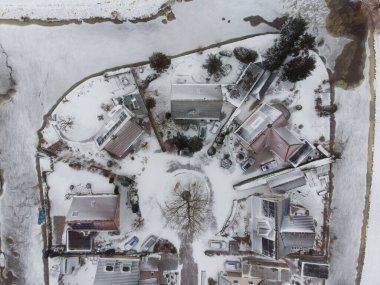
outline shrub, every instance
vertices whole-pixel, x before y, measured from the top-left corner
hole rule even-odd
[[[215,155],[216,151],[216,148],[213,146],[212,146],[208,149],[207,153],[210,157],[211,156]]]
[[[203,144],[202,139],[196,136],[194,136],[190,138],[188,142],[188,147],[190,151],[191,152],[193,153],[201,150],[203,146]]]
[[[222,61],[219,56],[213,54],[209,54],[205,62],[206,63],[202,65],[202,68],[206,69],[209,75],[220,75],[222,72],[222,68],[223,64]]]
[[[149,59],[151,69],[152,68],[156,71],[160,73],[164,71],[169,67],[171,63],[171,59],[166,55],[162,53],[158,52],[155,52]]]
[[[187,149],[192,153],[196,152],[202,149],[203,145],[202,139],[196,136],[189,138],[179,133],[177,133],[177,135],[167,141],[169,141],[169,143],[174,144],[177,148],[178,152],[181,150]]]
[[[156,100],[154,98],[150,97],[148,99],[147,97],[145,104],[147,109],[149,110],[155,107],[156,105]]]
[[[282,77],[283,80],[288,80],[291,82],[295,83],[295,82],[303,80],[307,78],[315,68],[315,60],[313,57],[309,56],[298,56],[287,63],[284,67],[284,69]]]
[[[257,52],[251,49],[250,49],[243,47],[236,47],[233,51],[234,54],[237,59],[242,62],[247,64],[256,60],[258,56]]]

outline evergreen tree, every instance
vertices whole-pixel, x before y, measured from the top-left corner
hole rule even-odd
[[[304,53],[308,55],[308,51],[311,50],[315,50],[316,44],[315,38],[313,35],[306,33],[303,35],[296,41],[292,50],[292,54],[296,56],[297,56],[301,53]]]
[[[287,63],[284,67],[282,78],[284,80],[288,80],[293,83],[306,79],[309,75],[310,77],[311,73],[315,68],[315,62],[316,62],[314,58],[310,56],[298,56],[293,59]]]
[[[145,104],[147,109],[149,110],[155,107],[156,105],[156,100],[154,98],[150,97],[148,99],[147,97]]]
[[[290,17],[284,24],[281,28],[280,33],[280,37],[284,44],[290,43],[294,44],[300,37],[300,36],[304,34],[307,28],[307,24],[306,20],[298,16],[299,17]]]
[[[202,65],[202,68],[206,69],[209,75],[220,75],[222,71],[222,67],[223,65],[222,61],[219,56],[213,54],[209,54],[206,60],[205,64]]]
[[[168,69],[171,63],[171,59],[169,57],[162,53],[158,52],[155,52],[149,59],[151,69],[152,68],[156,71],[160,73]]]

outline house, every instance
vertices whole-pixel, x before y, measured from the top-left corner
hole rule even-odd
[[[171,93],[171,113],[173,119],[182,120],[219,120],[223,104],[223,98],[221,86],[217,84],[172,84]]]
[[[134,121],[133,117],[133,113],[126,108],[121,105],[117,105],[108,113],[108,117],[106,121],[104,126],[100,129],[98,133],[95,137],[95,142],[100,150],[104,149],[112,155],[118,158],[122,158],[127,154],[129,149],[138,142],[138,140],[143,133],[143,129]]]
[[[278,106],[277,108],[264,103],[259,106],[243,123],[235,132],[235,134],[243,146],[252,150],[256,153],[259,153],[265,150],[269,150],[282,160],[289,162],[295,167],[299,165],[307,156],[310,152],[310,145],[301,140],[291,131],[286,127],[290,114]]]
[[[283,258],[290,253],[302,250],[308,250],[313,248],[315,237],[315,228],[313,216],[290,216],[290,199],[282,196],[270,196],[263,195],[259,196],[254,196],[250,197],[251,201],[251,245],[252,251],[256,252],[263,255],[277,259]]]
[[[73,230],[105,231],[118,231],[120,223],[119,214],[120,201],[118,195],[91,195],[87,196],[73,196],[70,208],[66,216],[66,224]]]
[[[257,63],[251,62],[253,63],[249,63],[236,82],[236,86],[241,98],[243,99],[250,95],[258,99],[262,99],[266,92],[273,82],[277,77],[278,73],[277,71],[273,72],[264,69],[262,63]]]

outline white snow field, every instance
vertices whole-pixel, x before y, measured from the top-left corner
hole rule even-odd
[[[359,253],[364,204],[365,200],[367,165],[368,154],[367,150],[368,142],[369,120],[369,107],[370,99],[369,80],[366,78],[360,86],[352,90],[344,90],[340,88],[335,88],[336,103],[338,107],[336,114],[336,136],[335,151],[342,151],[342,160],[336,162],[333,166],[333,184],[334,188],[332,196],[332,202],[331,206],[332,212],[330,223],[330,273],[328,284],[355,284],[357,272],[357,264]],[[369,62],[367,57],[365,68],[363,72],[367,77],[369,68]],[[368,44],[366,46],[367,55],[369,53]],[[362,283],[365,284],[374,284],[372,283]]]
[[[0,18],[11,19],[18,19],[26,17],[30,19],[46,19],[59,20],[84,19],[96,17],[107,18],[122,20],[148,17],[158,12],[159,10],[169,0],[114,0],[110,1],[106,0],[47,0],[35,0],[31,1],[23,0],[0,0],[0,5],[2,8],[0,14]]]
[[[369,219],[366,238],[366,246],[364,263],[361,284],[376,284],[378,281],[378,270],[380,262],[380,257],[377,250],[379,241],[380,231],[379,227],[380,209],[380,147],[380,101],[379,97],[380,83],[379,69],[380,63],[380,35],[376,33],[375,38],[376,62],[376,75],[375,84],[376,98],[375,105],[376,103],[375,124],[375,134],[374,149],[372,182],[370,200],[370,204]]]

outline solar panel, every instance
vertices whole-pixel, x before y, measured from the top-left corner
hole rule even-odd
[[[262,238],[262,254],[267,255],[265,256],[273,257],[275,256],[274,247],[274,241],[264,238]]]
[[[262,200],[262,204],[263,214],[265,217],[269,217],[273,218],[274,216],[275,210],[275,206],[274,202],[265,200]]]

